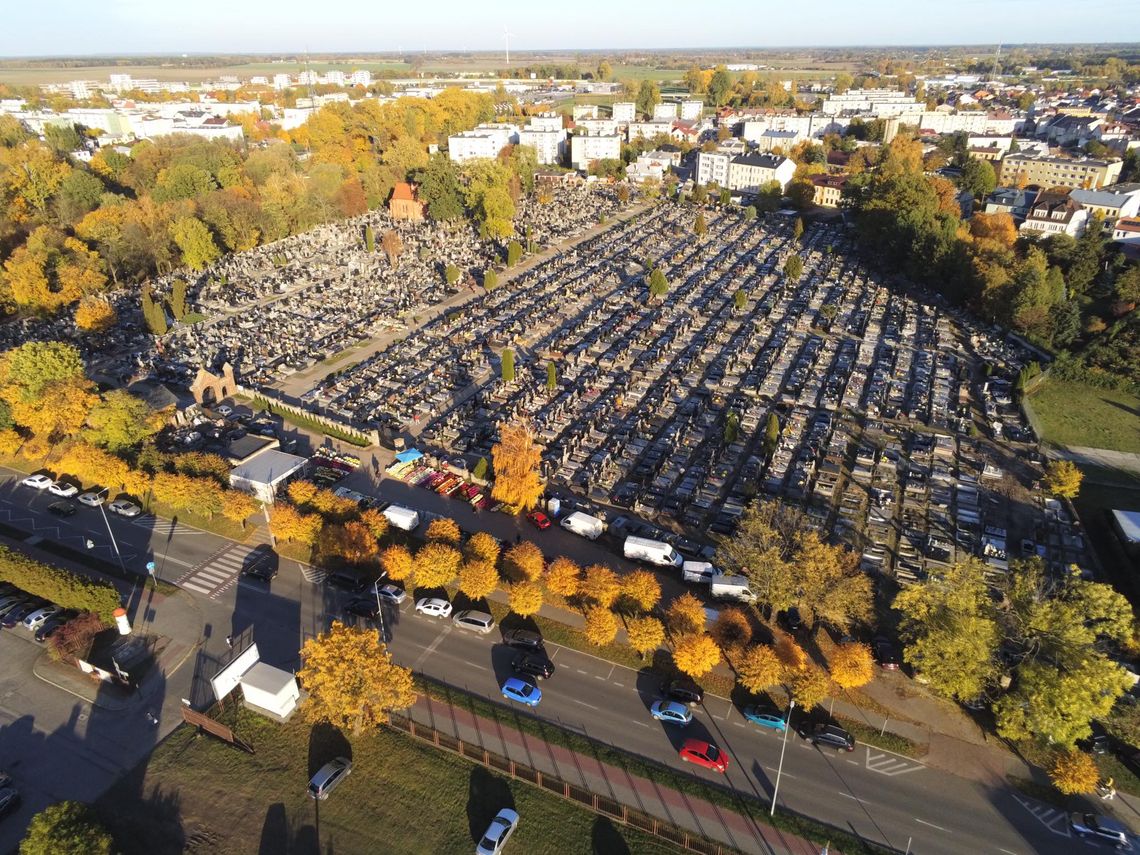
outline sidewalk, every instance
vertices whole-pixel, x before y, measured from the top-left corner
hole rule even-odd
[[[757,801],[739,798],[740,812],[733,811],[601,762],[592,757],[571,751],[428,697],[421,697],[409,711],[409,717],[418,724],[430,726],[445,734],[475,745],[605,797],[746,853],[761,855],[818,855],[822,847],[762,822],[759,817],[766,812],[766,806]],[[839,850],[830,848],[831,855],[840,855]]]

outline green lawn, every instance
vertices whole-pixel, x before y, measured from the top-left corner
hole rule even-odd
[[[1140,453],[1140,398],[1126,393],[1099,389],[1091,386],[1048,380],[1030,396],[1029,401],[1044,433],[1042,439],[1056,444],[1093,447],[1127,452]]]
[[[243,710],[236,731],[254,745],[256,754],[248,755],[183,726],[156,750],[150,759],[110,790],[98,805],[124,855],[165,855],[221,853],[335,852],[339,855],[374,853],[471,853],[477,836],[501,807],[514,806],[522,820],[507,852],[551,855],[622,852],[662,855],[679,850],[526,784],[498,776],[473,763],[387,730],[353,740],[350,746],[337,731],[294,722],[281,726]],[[310,767],[347,752],[355,764],[351,776],[324,803],[313,803],[304,793]]]

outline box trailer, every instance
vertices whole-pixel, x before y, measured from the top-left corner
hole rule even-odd
[[[414,530],[420,523],[420,516],[417,511],[401,506],[395,505],[391,505],[382,512],[391,525],[402,530],[410,532]]]
[[[595,541],[603,532],[606,524],[598,518],[582,512],[573,512],[563,519],[560,524],[564,528],[578,535]]]
[[[683,557],[668,543],[634,536],[630,536],[625,539],[624,546],[624,556],[631,560],[647,562],[659,566],[683,567]]]
[[[741,576],[722,576],[710,581],[710,592],[712,597],[720,599],[730,599],[742,602],[753,603],[757,601],[758,597],[750,588],[748,578]]]
[[[715,579],[723,576],[723,571],[708,562],[702,561],[685,561],[682,566],[682,577],[684,581],[709,584]]]

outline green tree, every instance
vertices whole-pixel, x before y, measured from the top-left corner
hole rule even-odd
[[[783,266],[783,272],[787,280],[793,284],[797,283],[802,275],[804,266],[802,258],[798,254],[793,254],[788,257]]]
[[[723,105],[732,89],[733,83],[731,75],[725,66],[719,64],[714,71],[707,87],[707,94],[715,106],[719,107]]]
[[[775,451],[779,442],[780,434],[780,424],[777,414],[773,412],[768,415],[766,423],[764,440],[762,448],[766,457],[770,457]]]
[[[553,392],[557,387],[557,368],[554,362],[552,361],[547,363],[547,372],[546,387],[548,392]]]
[[[54,201],[61,221],[72,224],[76,223],[84,216],[98,207],[107,188],[97,176],[84,169],[73,169],[62,181]]]
[[[973,195],[975,199],[980,200],[992,193],[997,184],[996,175],[990,161],[970,157],[964,165],[959,182],[959,186]]]
[[[9,350],[0,355],[0,389],[7,400],[32,404],[39,400],[46,389],[56,384],[82,382],[85,377],[85,368],[79,350],[71,344],[55,341],[48,342],[30,341]]]
[[[164,306],[160,300],[156,299],[153,290],[147,284],[141,291],[141,304],[144,321],[150,333],[157,336],[165,335],[168,330],[168,324]]]
[[[187,305],[186,301],[187,293],[187,283],[183,278],[177,278],[172,284],[172,288],[170,302],[171,313],[176,320],[181,321],[187,312]]]
[[[658,268],[654,268],[650,274],[648,280],[649,293],[652,297],[659,298],[663,298],[668,292],[669,285],[662,271]]]
[[[507,348],[502,351],[501,358],[501,377],[504,382],[513,382],[515,379],[515,367],[514,350]]]
[[[483,287],[488,291],[493,290],[499,286],[498,274],[494,269],[489,268],[484,271],[483,282]]]
[[[454,265],[449,263],[445,268],[444,274],[445,280],[448,285],[455,285],[461,276],[459,268]]]
[[[441,222],[459,219],[465,214],[463,189],[454,165],[444,153],[432,156],[427,166],[414,174],[419,196],[426,204],[429,215],[434,219]]]
[[[798,242],[802,238],[805,229],[802,217],[797,217],[793,227],[793,239]]]
[[[738,289],[734,294],[734,306],[737,311],[743,311],[747,304],[747,295],[743,289]]]
[[[740,417],[736,412],[730,411],[726,418],[724,430],[724,440],[726,444],[732,444],[738,438],[739,432]]]
[[[182,253],[182,263],[194,270],[201,270],[219,258],[221,254],[207,226],[199,218],[188,216],[177,220],[170,228],[171,237]]]
[[[649,79],[645,79],[641,81],[638,89],[636,99],[636,108],[639,113],[647,115],[651,115],[655,106],[661,101],[661,97],[659,87],[655,81]]]
[[[473,476],[478,479],[483,480],[487,478],[489,466],[489,463],[486,457],[480,457],[475,466],[472,472]]]
[[[19,848],[20,855],[110,855],[113,851],[113,839],[100,822],[90,806],[76,801],[64,801],[45,808],[33,817]]]
[[[611,79],[613,73],[611,63],[607,60],[603,59],[598,64],[596,70],[596,76],[598,80],[607,81]]]
[[[375,248],[375,239],[374,232],[371,226],[366,224],[364,228],[364,236],[365,248],[368,253],[374,252]]]
[[[698,212],[693,227],[693,232],[699,237],[703,237],[707,232],[707,225],[703,213]]]
[[[512,240],[508,245],[506,262],[509,267],[513,267],[521,260],[523,253],[523,249],[520,243],[516,240]]]
[[[78,127],[73,124],[60,125],[50,124],[44,126],[43,131],[44,140],[55,153],[65,155],[75,151],[82,146],[82,135]]]
[[[143,400],[122,389],[106,392],[102,398],[91,410],[87,419],[88,427],[87,438],[94,444],[105,448],[117,454],[137,446],[144,440],[161,429],[162,422]]]

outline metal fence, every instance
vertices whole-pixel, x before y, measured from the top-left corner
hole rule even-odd
[[[629,807],[611,798],[597,794],[583,787],[566,782],[554,775],[542,772],[487,750],[480,746],[440,732],[430,726],[417,723],[393,712],[390,716],[390,726],[415,738],[459,755],[518,780],[525,781],[546,791],[583,806],[598,814],[674,844],[688,851],[710,855],[738,855],[738,850]]]

